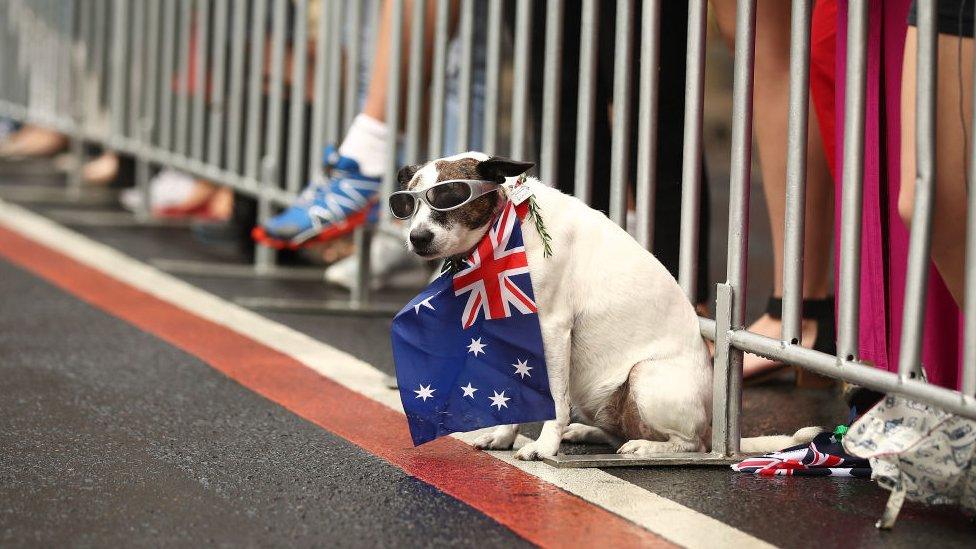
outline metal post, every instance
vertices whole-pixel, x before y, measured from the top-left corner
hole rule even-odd
[[[193,95],[193,111],[191,149],[193,158],[202,161],[204,157],[204,133],[206,118],[207,87],[206,82],[207,76],[209,25],[209,0],[197,0],[197,8],[195,14],[195,25],[196,45],[192,61],[194,86],[187,86],[187,93]]]
[[[143,137],[140,128],[140,120],[142,105],[141,99],[143,95],[143,90],[142,86],[144,79],[142,71],[146,64],[146,45],[148,38],[145,13],[147,5],[141,2],[134,2],[132,16],[131,26],[133,30],[133,37],[131,47],[131,57],[129,65],[129,83],[128,90],[129,94],[128,103],[129,107],[126,134],[135,140],[139,140]]]
[[[110,132],[116,136],[122,136],[125,132],[125,61],[127,49],[126,44],[126,36],[128,24],[127,0],[115,0],[113,12],[111,67],[111,85],[109,109],[112,121]]]
[[[210,113],[208,127],[208,144],[207,163],[214,166],[222,166],[221,147],[225,140],[224,125],[226,116],[225,101],[225,70],[226,72],[228,9],[227,0],[215,0],[214,21],[214,37],[213,44],[210,48],[212,73],[210,91]],[[242,11],[243,7],[239,5],[235,11]],[[241,116],[237,112],[234,117]]]
[[[679,264],[679,283],[690,300],[697,299],[697,282],[700,224],[699,220],[702,179],[702,132],[704,101],[704,77],[707,24],[707,0],[690,0],[689,6],[686,66],[684,127],[682,161],[682,189]]]
[[[529,52],[532,11],[532,2],[525,0],[517,2],[516,23],[516,29],[514,49],[513,74],[520,76],[514,79],[513,88],[511,136],[511,156],[515,159],[524,159],[526,155],[526,143],[528,115],[528,93],[530,62]]]
[[[611,148],[610,203],[610,219],[622,227],[626,225],[627,205],[627,180],[629,171],[630,119],[632,56],[632,32],[633,0],[621,0],[617,2],[615,54],[614,64],[613,117],[612,143]]]
[[[503,2],[493,1],[488,3],[488,22],[486,52],[485,98],[482,146],[485,153],[491,155],[495,154],[497,145],[499,82],[501,67],[501,49]]]
[[[291,82],[289,116],[289,137],[287,143],[287,164],[286,187],[289,193],[297,193],[301,188],[303,167],[301,163],[303,159],[302,155],[306,148],[305,133],[305,86],[307,59],[307,28],[308,0],[296,0],[294,4],[294,15],[291,64]]]
[[[225,164],[228,171],[239,175],[242,171],[240,142],[245,113],[242,109],[244,101],[244,79],[246,43],[245,39],[247,20],[247,7],[235,2],[232,6],[232,17],[231,62],[228,104],[227,129],[225,143]]]
[[[459,152],[467,151],[468,147],[470,128],[472,61],[474,13],[474,0],[461,0],[460,31],[461,51],[460,68],[458,79],[459,108],[457,113],[458,121],[455,149]]]
[[[331,27],[329,33],[330,40],[327,81],[334,84],[327,84],[326,91],[326,110],[324,138],[326,143],[339,146],[340,134],[340,97],[341,89],[338,84],[341,80],[341,37],[343,30],[342,19],[344,2],[335,2],[333,8],[334,12],[331,21]]]
[[[749,197],[751,181],[753,89],[755,52],[756,0],[742,0],[737,5],[735,40],[730,181],[727,276],[727,283],[718,285],[719,299],[716,314],[716,355],[714,367],[713,434],[713,451],[724,454],[735,454],[739,452],[742,378],[742,351],[731,346],[730,331],[743,327],[745,320],[745,306],[749,216]]]
[[[390,137],[387,147],[387,164],[382,183],[381,196],[386,197],[391,193],[394,187],[397,168],[397,141],[396,137],[399,132],[400,112],[401,51],[403,36],[403,23],[404,4],[403,0],[392,0],[392,8],[390,30],[391,39],[390,44],[387,86],[388,91],[385,109],[386,123]],[[387,210],[381,209],[384,215]]]
[[[432,72],[432,80],[429,106],[430,116],[428,142],[428,156],[437,157],[441,155],[443,146],[443,131],[445,84],[446,57],[449,15],[449,7],[448,0],[437,0],[434,42],[434,54]]]
[[[561,99],[560,86],[560,74],[562,62],[564,1],[552,1],[547,4],[545,43],[544,82],[540,161],[540,175],[543,181],[550,185],[555,184],[559,146],[559,115]]]
[[[928,275],[930,263],[931,227],[936,171],[936,87],[938,38],[936,23],[936,2],[932,0],[922,0],[917,3],[917,32],[916,133],[916,160],[915,199],[910,234],[908,264],[906,275],[903,321],[899,359],[899,376],[907,380],[920,364]]]
[[[249,179],[257,179],[259,175],[259,163],[261,159],[260,142],[261,131],[262,87],[264,66],[265,28],[265,22],[267,7],[266,0],[255,0],[252,6],[252,13],[250,37],[250,46],[251,50],[248,79],[247,123],[245,133],[246,137],[245,146],[245,176]],[[257,246],[256,251],[260,252],[265,247]]]
[[[967,177],[968,188],[966,254],[965,275],[965,298],[963,315],[965,319],[962,383],[962,392],[964,396],[972,397],[976,396],[976,140],[970,140],[970,159]],[[976,122],[976,93],[973,97],[973,115]],[[976,70],[974,70],[973,90],[976,90]],[[974,68],[976,68],[976,57],[974,57]],[[976,123],[971,126],[976,128]]]
[[[645,0],[643,4],[642,23],[639,109],[636,198],[637,240],[646,249],[651,249],[653,245],[654,211],[655,211],[657,142],[659,73],[661,8],[660,0]]]
[[[190,49],[192,22],[192,0],[180,0],[180,28],[178,36],[177,89],[176,103],[177,101],[175,148],[176,152],[183,155],[188,153],[187,145],[189,120],[190,115],[189,104],[190,87],[189,83],[190,77]]]
[[[135,129],[141,141],[140,148],[142,152],[137,159],[136,184],[141,196],[140,205],[137,217],[145,222],[149,217],[151,207],[150,184],[150,165],[145,153],[153,148],[153,133],[158,119],[156,111],[156,96],[158,85],[157,79],[165,81],[167,77],[158,75],[158,56],[161,46],[161,37],[160,28],[157,23],[160,19],[162,6],[160,2],[153,2],[147,6],[146,28],[148,47],[146,51],[146,60],[144,76],[145,80],[143,89],[144,101],[142,112]]]
[[[594,146],[594,109],[597,74],[597,49],[599,25],[599,2],[595,0],[583,0],[581,12],[579,87],[578,91],[575,178],[574,195],[588,205],[591,201],[593,182],[591,178]]]
[[[809,100],[810,33],[812,2],[808,0],[792,0],[789,114],[787,145],[786,200],[785,211],[782,322],[782,341],[793,344],[800,344],[803,291],[804,238]]]
[[[347,7],[349,15],[347,29],[349,37],[346,46],[346,84],[343,111],[343,128],[349,128],[355,115],[358,111],[357,104],[359,97],[359,73],[361,58],[361,45],[360,34],[362,33],[361,24],[363,6],[361,2],[348,2]]]
[[[313,92],[309,163],[309,172],[311,180],[318,182],[321,178],[322,154],[325,135],[326,97],[328,82],[328,63],[330,56],[330,41],[332,18],[336,16],[336,0],[322,0],[316,34],[316,41]],[[347,81],[347,86],[351,85],[355,86],[355,78],[351,84]]]
[[[842,183],[842,209],[840,268],[838,356],[842,360],[852,361],[858,357],[860,281],[862,188],[864,156],[864,134],[866,79],[866,63],[868,12],[868,0],[853,0],[849,4],[848,23],[845,106],[844,149]]]
[[[420,160],[420,142],[422,103],[421,96],[425,70],[424,47],[424,39],[426,2],[422,0],[414,0],[412,5],[410,26],[408,90],[405,141],[405,162],[412,165]]]
[[[161,64],[159,83],[160,104],[159,123],[159,139],[158,143],[161,148],[168,151],[173,148],[173,138],[172,134],[173,124],[173,80],[176,21],[176,0],[164,1],[163,29],[161,35],[162,39]]]

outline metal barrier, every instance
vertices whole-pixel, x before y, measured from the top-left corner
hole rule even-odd
[[[317,177],[322,144],[337,143],[356,111],[362,81],[358,65],[370,56],[361,43],[364,11],[362,2],[294,0],[290,19],[287,0],[255,0],[248,9],[226,0],[74,0],[0,0],[0,76],[0,115],[58,128],[77,142],[95,141],[138,160],[137,185],[145,192],[151,166],[169,166],[206,178],[259,200],[259,222],[294,199],[303,182],[302,156],[308,155],[310,177]],[[884,392],[903,394],[976,419],[976,193],[969,192],[963,392],[929,385],[910,375],[919,366],[929,254],[935,166],[935,1],[919,1],[917,196],[912,226],[899,373],[884,372],[858,360],[861,209],[866,83],[868,0],[849,2],[840,268],[838,356],[825,354],[800,346],[811,10],[813,0],[793,0],[782,338],[767,338],[745,329],[756,0],[739,0],[735,35],[727,279],[716,286],[716,320],[701,318],[702,335],[715,341],[712,452],[684,458],[685,462],[726,463],[739,453],[743,352],[751,352]],[[658,71],[662,1],[644,0],[641,4],[640,68],[634,70],[634,1],[616,0],[611,180],[594,182],[588,177],[593,163],[597,33],[602,1],[582,0],[574,193],[589,203],[595,185],[610,185],[610,218],[623,225],[627,216],[632,77],[637,77],[638,157],[634,191],[638,241],[651,247],[656,174]],[[393,134],[404,133],[403,159],[410,163],[443,152],[448,39],[456,25],[460,52],[458,128],[453,150],[467,149],[474,120],[471,110],[476,0],[410,2],[409,66],[402,67],[400,51],[405,24],[392,24],[388,89],[405,89],[406,106],[398,93],[387,93],[386,122]],[[542,71],[544,92],[539,149],[541,179],[553,176],[558,153],[563,2],[552,0],[546,13],[545,66],[531,67],[533,3],[518,0],[512,32],[510,128],[502,128],[503,1],[488,1],[482,146],[488,152],[503,151],[516,158],[530,157],[529,73]],[[696,296],[707,1],[689,0],[679,282],[688,296]],[[370,228],[357,232],[360,276],[349,300],[322,308],[364,313],[384,310],[370,301],[368,279]],[[275,265],[274,253],[259,246],[253,267],[230,269],[235,275],[300,276]],[[383,193],[393,188],[399,148],[391,139]],[[310,75],[305,66],[311,8],[318,6]],[[305,136],[305,81],[312,80],[310,134]],[[572,459],[574,466],[614,465],[612,457]],[[394,22],[402,22],[407,12],[404,0],[389,0]],[[425,147],[422,114],[429,66],[429,114]],[[432,25],[431,59],[426,58],[423,34]],[[197,275],[229,271],[183,264]],[[285,78],[290,78],[290,108],[283,112]],[[289,19],[292,70],[285,74]],[[675,463],[666,455],[638,463]],[[283,117],[287,116],[288,135],[283,147]],[[380,15],[371,9],[374,30]],[[969,154],[976,165],[976,141]],[[263,87],[267,56],[269,79]],[[110,125],[99,124],[107,113]]]

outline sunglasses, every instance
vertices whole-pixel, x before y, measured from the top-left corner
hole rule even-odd
[[[501,183],[481,180],[450,180],[438,183],[426,189],[411,191],[398,191],[391,194],[389,198],[389,204],[392,215],[398,219],[409,219],[416,212],[418,200],[422,201],[435,211],[445,212],[461,207],[486,194],[496,191],[501,187]]]

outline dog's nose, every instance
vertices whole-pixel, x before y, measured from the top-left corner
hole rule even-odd
[[[415,249],[425,249],[432,241],[434,236],[433,232],[427,229],[415,229],[410,232],[410,242]]]

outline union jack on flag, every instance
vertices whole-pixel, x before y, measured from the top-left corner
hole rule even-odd
[[[529,272],[525,248],[520,239],[512,240],[517,217],[514,204],[509,202],[492,228],[466,260],[466,267],[453,276],[453,286],[456,297],[470,292],[461,318],[462,328],[469,329],[483,312],[485,319],[497,319],[511,317],[513,305],[521,314],[530,314],[538,311],[532,298],[524,292],[512,278],[517,275]]]
[[[452,432],[464,432],[495,425],[542,421],[556,417],[550,390],[541,332],[522,235],[520,216],[525,214],[524,207],[515,208],[509,201],[459,273],[444,272],[395,316],[392,329],[392,346],[401,398],[414,444],[421,444]]]

